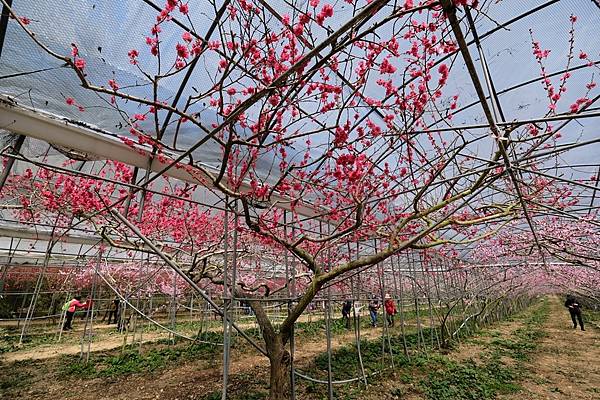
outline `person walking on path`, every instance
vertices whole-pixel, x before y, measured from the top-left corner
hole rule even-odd
[[[342,319],[346,328],[346,329],[350,329],[350,315],[352,308],[352,304],[351,300],[347,300],[343,303],[342,310]]]
[[[75,296],[74,298],[67,302],[63,306],[63,310],[66,311],[66,316],[63,328],[64,331],[68,330],[72,330],[72,323],[73,317],[78,307],[83,309],[88,307],[89,302],[81,303],[81,296]]]
[[[120,304],[120,300],[118,299],[113,299],[109,304],[109,306],[102,319],[103,323],[108,315],[108,325],[112,324],[111,323],[111,319],[112,321],[114,317],[114,322],[112,323],[116,324],[118,320]]]
[[[377,325],[377,321],[378,311],[380,307],[379,301],[374,297],[370,301],[368,306],[371,320],[371,326],[374,327]]]
[[[393,300],[389,294],[385,294],[385,299],[384,306],[386,314],[386,318],[389,327],[393,327],[394,323],[394,316],[397,312],[395,304]]]
[[[582,316],[581,305],[577,301],[572,295],[568,295],[566,301],[564,305],[568,308],[573,324],[573,329],[577,329],[577,322],[579,322],[579,325],[582,331],[585,331]]]

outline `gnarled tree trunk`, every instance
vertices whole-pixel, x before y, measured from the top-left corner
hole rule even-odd
[[[276,332],[267,315],[262,305],[259,301],[251,300],[248,302],[254,311],[258,323],[261,328],[263,337],[266,347],[266,352],[270,362],[270,385],[269,400],[288,400],[290,397],[290,386],[291,381],[290,376],[292,359],[290,353],[286,348],[286,344],[289,340],[290,336],[289,332]]]
[[[290,389],[291,356],[289,352],[286,348],[280,335],[277,335],[272,343],[267,343],[267,350],[270,363],[270,385],[269,400],[288,400],[290,397]]]

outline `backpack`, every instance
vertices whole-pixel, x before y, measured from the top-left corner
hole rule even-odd
[[[65,303],[64,303],[62,307],[62,311],[68,311],[69,307],[70,309],[71,303],[72,300],[70,300]]]

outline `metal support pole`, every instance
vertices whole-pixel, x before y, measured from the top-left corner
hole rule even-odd
[[[295,391],[295,374],[293,346],[294,328],[292,327],[290,338],[290,396],[291,400],[295,400],[296,396]],[[286,280],[285,282],[286,286],[287,308],[287,315],[289,316],[292,306],[291,294],[290,285],[291,285],[290,270],[288,251],[285,249],[284,256],[284,260]],[[285,210],[283,211],[284,231],[284,235],[287,239],[288,228],[287,215],[287,211]]]
[[[327,287],[327,298],[325,314],[326,330],[327,345],[328,365],[327,377],[328,393],[328,400],[334,400],[333,384],[332,371],[332,353],[331,330],[331,287]],[[326,268],[329,273],[331,266],[331,251],[328,247],[326,257],[327,257],[326,264]],[[320,230],[321,235],[323,235],[323,229],[321,221],[319,224]],[[327,233],[329,234],[330,230],[328,225]]]
[[[9,9],[13,6],[12,5],[13,0],[6,0],[6,4],[3,6],[2,11],[0,18],[0,56],[1,58],[5,38],[8,24],[10,15]]]
[[[187,276],[175,262],[167,255],[157,248],[154,243],[143,235],[137,227],[132,224],[117,211],[113,209],[110,210],[111,214],[138,236],[148,247],[172,268],[212,307],[214,312],[226,319],[225,315],[218,305],[208,296],[206,292],[199,287],[191,278]],[[263,355],[267,356],[267,352],[262,348],[240,328],[236,324],[232,322],[232,327],[257,350]]]
[[[92,281],[92,285],[90,299],[92,303],[91,307],[88,306],[86,312],[86,321],[83,332],[81,340],[81,344],[80,359],[84,359],[86,365],[89,361],[91,346],[92,339],[93,321],[94,307],[96,296],[97,279],[98,273],[98,268],[100,264],[102,255],[101,249],[98,254],[98,259],[95,265],[94,270],[94,276]],[[85,349],[85,358],[84,355],[84,343],[86,343],[86,337],[87,339],[87,346]]]
[[[228,274],[229,238],[229,227],[228,198],[226,195],[225,200],[224,225],[223,241],[224,239],[223,270],[223,342],[224,346],[223,353],[223,376],[222,380],[223,384],[222,393],[222,400],[227,400],[227,391],[229,372],[229,354],[230,346],[229,323],[229,310],[230,302],[228,299],[230,296],[230,292],[228,288]]]
[[[1,192],[10,173],[15,162],[15,158],[9,156],[7,163],[5,167],[0,175],[0,192]],[[19,135],[16,140],[11,153],[15,154],[19,152],[23,144],[25,139],[25,135]],[[1,52],[1,46],[0,49]]]
[[[414,265],[414,255],[409,252],[407,252],[408,265],[412,275],[411,285],[416,318],[418,332],[417,333],[417,339],[418,347],[421,348],[424,344],[424,339],[422,335],[422,329],[420,317],[420,306],[417,294],[416,285],[417,276],[416,273],[416,268]]]
[[[28,309],[19,340],[19,345],[23,344],[23,338],[25,337],[26,331],[28,327],[29,321],[33,316],[38,297],[40,292],[43,281],[44,276],[50,260],[50,256],[54,245],[54,232],[55,228],[53,228],[52,235],[52,239],[48,243],[45,257],[42,269],[39,274],[33,294]]]
[[[400,313],[401,333],[402,337],[403,349],[405,356],[410,359],[410,357],[406,340],[405,327],[404,304],[404,298],[403,294],[404,294],[402,277],[402,273],[399,272],[398,280],[399,288],[399,309]],[[399,259],[400,261],[400,255],[397,255],[398,264],[400,264]],[[401,270],[400,265],[398,265],[398,269]]]

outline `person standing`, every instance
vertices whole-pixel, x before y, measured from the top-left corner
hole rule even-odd
[[[393,327],[394,323],[394,316],[397,312],[395,304],[393,300],[389,294],[385,295],[384,309],[385,307],[386,318],[389,327]]]
[[[377,325],[377,321],[378,311],[380,307],[379,301],[374,297],[370,301],[368,306],[371,320],[371,326],[374,327]]]
[[[74,298],[64,304],[62,309],[66,311],[66,316],[65,321],[63,326],[63,330],[72,330],[72,326],[71,326],[73,318],[77,308],[87,308],[89,302],[81,303],[81,296],[74,296]]]
[[[577,301],[572,295],[568,295],[566,301],[564,305],[568,308],[573,324],[573,329],[577,329],[577,322],[579,322],[579,325],[582,331],[585,331],[582,316],[581,305]]]
[[[347,300],[343,303],[342,310],[342,319],[346,328],[346,329],[350,329],[350,313],[352,308],[352,304],[351,300]]]
[[[118,299],[114,299],[109,306],[108,315],[108,323],[110,326],[111,322],[111,320],[114,316],[114,322],[112,323],[116,324],[118,320],[120,304],[120,300]]]

